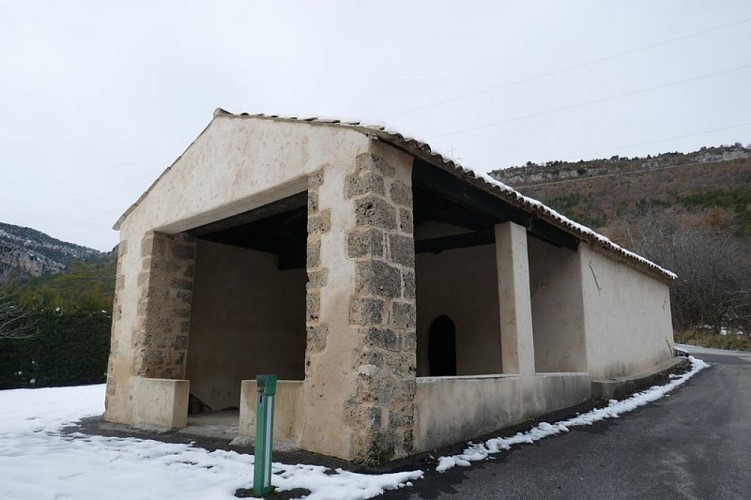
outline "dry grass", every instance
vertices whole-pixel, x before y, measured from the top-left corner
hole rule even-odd
[[[676,332],[673,337],[677,343],[682,343],[705,347],[716,348],[730,350],[751,351],[751,340],[747,337],[736,335],[721,335],[705,332],[690,331],[686,332]]]

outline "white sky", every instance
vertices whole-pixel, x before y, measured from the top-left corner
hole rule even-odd
[[[471,168],[484,171],[535,161],[652,154],[667,151],[689,151],[707,145],[751,142],[751,4],[748,0],[532,1],[229,2],[145,1],[0,1],[0,221],[35,228],[64,240],[109,251],[118,241],[112,224],[205,127],[217,106],[233,112],[328,116],[386,122],[391,128],[423,140]]]

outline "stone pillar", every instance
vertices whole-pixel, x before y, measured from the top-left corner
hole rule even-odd
[[[307,317],[306,375],[303,399],[304,423],[300,444],[303,448],[365,463],[376,463],[412,452],[416,358],[414,247],[412,229],[411,158],[386,146],[374,143],[372,152],[359,155],[352,167],[332,166],[309,178],[308,192]]]
[[[306,263],[308,278],[306,289],[306,331],[307,335],[305,361],[305,369],[306,379],[311,376],[312,357],[325,349],[327,342],[328,324],[321,320],[321,293],[328,280],[329,268],[323,266],[321,256],[322,235],[330,232],[331,226],[331,208],[320,210],[319,205],[319,189],[322,185],[324,176],[323,172],[318,172],[308,178],[308,195],[307,254]]]
[[[502,369],[504,374],[534,375],[535,371],[532,316],[529,277],[529,264],[527,246],[527,236],[525,228],[512,222],[495,225],[496,256],[499,297],[502,361]]]
[[[416,356],[415,261],[412,216],[411,168],[390,164],[386,158],[370,153],[357,157],[356,171],[347,179],[346,198],[355,202],[356,226],[348,233],[347,257],[356,261],[355,287],[349,306],[349,319],[359,339],[353,367],[357,375],[356,392],[348,399],[346,416],[351,426],[356,430],[353,446],[355,460],[364,463],[376,463],[412,453],[413,447],[414,401],[416,386]]]
[[[185,378],[185,370],[190,322],[193,276],[195,261],[195,239],[183,234],[172,235],[156,232],[148,232],[142,240],[142,268],[138,278],[139,298],[137,310],[137,328],[133,337],[133,349],[135,356],[132,375],[149,378],[180,379]]]
[[[105,408],[109,410],[111,402],[117,398],[118,388],[118,378],[115,374],[115,364],[117,359],[126,355],[122,351],[122,346],[115,327],[121,323],[123,314],[123,296],[125,285],[125,275],[123,271],[123,264],[128,251],[128,241],[120,241],[118,248],[118,258],[116,266],[116,276],[113,306],[113,323],[111,335],[110,349],[110,353],[108,361],[107,380],[105,403]]]

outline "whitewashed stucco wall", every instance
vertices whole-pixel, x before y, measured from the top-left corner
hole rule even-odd
[[[587,244],[581,244],[580,249],[588,369],[593,380],[631,375],[653,368],[673,355],[673,338],[668,284],[662,282],[593,251]]]

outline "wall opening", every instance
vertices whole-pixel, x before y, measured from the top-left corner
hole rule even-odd
[[[453,356],[455,361],[453,375],[502,374],[499,308],[495,250],[493,229],[496,222],[494,218],[475,210],[458,205],[419,183],[413,185],[414,217],[417,336],[417,377],[435,375],[431,360],[431,329],[436,318],[446,315],[453,322],[455,333]]]
[[[192,410],[221,410],[240,406],[241,380],[255,379],[257,374],[274,373],[282,380],[303,380],[306,342],[306,282],[305,253],[307,234],[307,193],[302,193],[226,220],[213,223],[193,231],[197,239],[190,332],[187,360],[187,377],[190,381]]]
[[[454,323],[447,315],[441,315],[432,322],[429,332],[428,348],[429,370],[430,376],[456,376],[456,331]]]
[[[512,222],[525,228],[528,235],[561,252],[557,256],[568,263],[565,251],[575,255],[579,242],[576,237],[481,187],[482,182],[468,182],[450,171],[416,159],[412,171],[417,323],[417,376],[430,376],[428,348],[430,322],[439,315],[446,314],[454,321],[456,328],[456,375],[503,374],[495,228],[498,223]],[[554,357],[546,354],[542,363],[547,371],[564,366],[582,366],[578,354],[571,355],[572,363],[546,363]],[[544,312],[549,306],[543,301],[538,304],[538,323],[545,323],[548,317]],[[573,329],[564,336],[575,343],[579,341]],[[551,332],[552,322],[540,328]],[[549,351],[556,346],[552,343],[545,348]],[[562,282],[556,282],[557,287],[566,288]]]

